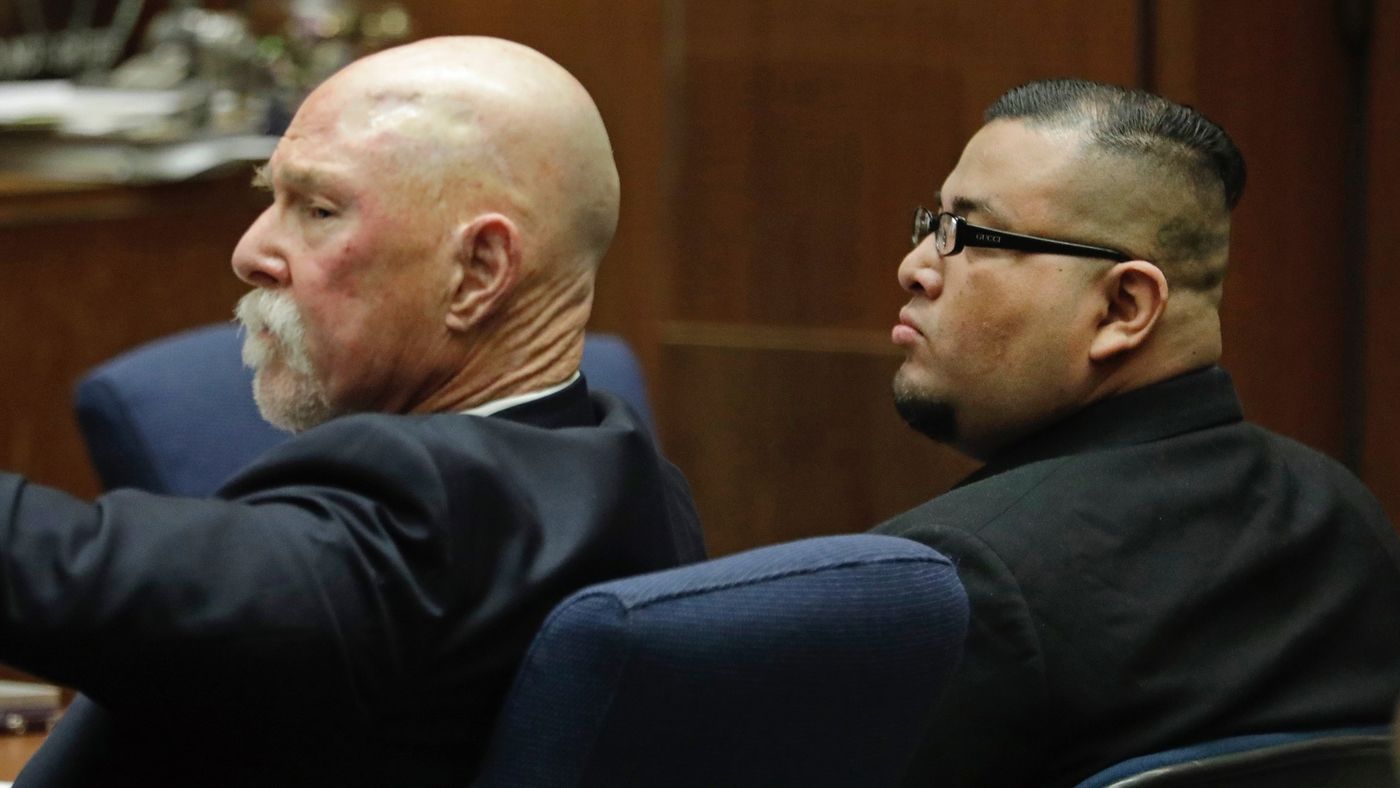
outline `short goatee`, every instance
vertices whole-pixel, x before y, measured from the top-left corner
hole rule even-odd
[[[953,407],[945,401],[933,399],[925,394],[914,390],[897,375],[894,380],[892,390],[895,408],[903,420],[913,429],[929,438],[942,443],[951,443],[956,435],[956,420]]]

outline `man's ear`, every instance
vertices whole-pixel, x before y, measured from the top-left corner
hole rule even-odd
[[[452,298],[449,304],[446,321],[449,328],[456,331],[464,331],[479,323],[499,307],[520,276],[522,255],[520,234],[514,222],[502,214],[492,213],[476,217],[469,223],[457,228],[454,240],[456,251]]]
[[[1169,293],[1165,276],[1158,267],[1145,261],[1135,260],[1117,264],[1107,274],[1102,285],[1107,307],[1090,347],[1090,359],[1095,362],[1106,362],[1120,354],[1139,347],[1148,339],[1166,307]]]

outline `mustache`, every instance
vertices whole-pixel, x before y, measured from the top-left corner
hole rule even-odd
[[[311,374],[312,368],[305,344],[305,325],[299,310],[288,294],[283,291],[258,289],[245,294],[238,302],[235,309],[235,318],[243,327],[245,335],[241,358],[245,365],[256,370],[280,355],[291,368],[302,373]]]

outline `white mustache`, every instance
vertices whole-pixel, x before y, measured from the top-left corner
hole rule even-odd
[[[242,362],[256,371],[280,354],[293,370],[311,375],[312,369],[305,345],[305,327],[297,306],[285,292],[256,289],[241,297],[235,309],[235,318],[244,326],[245,337],[242,349]],[[267,331],[276,342],[268,342],[261,334]]]

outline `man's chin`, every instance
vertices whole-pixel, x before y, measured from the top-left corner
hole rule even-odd
[[[893,386],[894,405],[901,418],[913,429],[931,439],[946,444],[953,444],[957,435],[955,410],[950,403],[920,390],[909,381],[902,368],[895,378]]]
[[[256,371],[253,386],[253,395],[259,411],[263,418],[275,427],[294,433],[299,433],[328,421],[338,415],[315,380],[291,373],[286,367],[278,369],[263,368]]]

